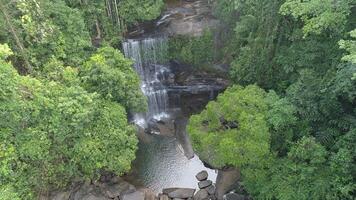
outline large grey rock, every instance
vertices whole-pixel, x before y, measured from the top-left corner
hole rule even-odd
[[[123,195],[123,196],[119,198],[122,200],[145,200],[145,196],[144,193],[141,192],[141,191],[137,191],[135,192]]]
[[[237,194],[235,193],[229,193],[225,195],[224,200],[244,200],[246,199],[244,195]]]
[[[196,189],[186,188],[167,188],[162,190],[163,194],[167,194],[169,198],[181,198],[185,199],[188,198],[193,197],[195,190]]]
[[[212,181],[210,180],[203,180],[205,181],[200,181],[198,184],[199,188],[202,189],[207,187],[211,185],[212,185]]]
[[[214,185],[212,185],[208,186],[207,188],[205,188],[209,194],[210,195],[216,194],[215,193],[216,189]]]
[[[196,175],[196,179],[199,181],[207,180],[208,176],[208,174],[206,170],[204,170],[200,172]]]
[[[200,190],[195,194],[193,199],[196,200],[208,200],[209,195],[207,191],[205,189],[201,189],[203,190]]]

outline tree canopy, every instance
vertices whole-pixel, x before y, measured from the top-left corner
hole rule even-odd
[[[119,175],[129,170],[131,162],[135,157],[137,141],[134,127],[128,124],[125,109],[121,104],[103,98],[96,93],[90,93],[78,84],[79,78],[75,69],[68,67],[64,68],[56,61],[57,76],[50,76],[55,80],[23,76],[19,75],[9,62],[3,59],[11,54],[6,45],[2,45],[2,58],[0,62],[0,78],[2,82],[0,89],[0,114],[1,150],[0,154],[1,166],[1,189],[11,197],[13,189],[23,199],[30,199],[35,198],[35,194],[41,194],[51,189],[65,187],[75,179],[94,179],[98,177],[101,170],[111,171]]]
[[[216,102],[210,102],[202,113],[191,117],[189,130],[196,151],[203,159],[219,166],[234,166],[241,169],[242,176],[241,183],[255,199],[353,199],[355,195],[355,148],[352,144],[355,139],[356,112],[355,95],[356,84],[355,45],[355,1],[327,1],[311,0],[307,1],[285,0],[281,1],[247,0],[223,0],[214,2],[214,13],[221,21],[225,29],[221,31],[219,41],[223,43],[221,51],[224,57],[221,61],[231,66],[229,71],[231,81],[237,86],[228,89],[218,97]],[[220,116],[233,116],[238,128],[232,129],[221,129]],[[239,119],[238,114],[243,112],[252,115],[256,112],[263,117],[263,123],[255,124],[253,120]],[[268,140],[258,141],[252,146],[250,137],[256,133],[256,129],[268,135]],[[255,159],[260,149],[264,149],[264,156],[257,165],[240,165]],[[244,124],[255,125],[246,131],[243,138],[240,134]],[[241,148],[248,152],[258,151],[252,154],[244,152],[244,157],[234,151]],[[259,88],[261,96],[257,97],[251,88]],[[264,110],[255,105],[256,101],[265,106]],[[248,147],[258,146],[259,142],[262,148],[257,149]],[[247,109],[240,104],[251,107]]]

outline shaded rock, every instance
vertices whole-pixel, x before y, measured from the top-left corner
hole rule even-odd
[[[209,195],[207,191],[205,189],[201,189],[203,190],[200,190],[195,194],[193,199],[196,200],[208,200]]]
[[[217,200],[216,196],[214,195],[210,195],[209,198],[211,200]]]
[[[125,200],[145,200],[145,196],[144,193],[140,192],[141,191],[137,191],[135,192],[123,195],[121,199],[121,196],[120,199]]]
[[[222,200],[224,195],[225,194],[230,191],[234,189],[238,186],[238,181],[240,178],[240,174],[239,170],[232,168],[228,168],[230,169],[219,170],[218,173],[215,186],[216,186],[216,192],[215,194],[218,200]]]
[[[204,170],[200,172],[196,175],[197,180],[200,181],[206,180],[208,178],[208,174],[206,170]]]
[[[173,120],[161,120],[156,123],[156,127],[158,130],[160,134],[160,135],[164,135],[173,136],[175,131],[174,122]]]
[[[205,181],[200,181],[198,184],[199,188],[202,189],[207,187],[211,185],[212,185],[212,181],[210,180],[203,180]]]
[[[71,198],[74,200],[84,200],[84,197],[88,195],[94,190],[94,186],[89,183],[86,183],[82,185],[81,184],[80,188],[72,193]]]
[[[132,193],[136,191],[136,188],[132,185],[125,181],[121,180],[118,181],[121,181],[115,184],[104,184],[103,186],[103,190],[104,190],[106,195],[110,198],[114,198],[125,194]]]
[[[225,195],[224,200],[244,200],[246,199],[244,195],[237,194],[235,193],[229,193]]]
[[[210,196],[211,195],[215,194],[216,189],[214,185],[211,185],[206,188],[206,189]]]
[[[221,124],[224,128],[225,129],[235,129],[239,127],[239,126],[238,122],[234,120],[235,121],[229,121],[224,118],[225,117],[220,117],[220,119],[219,119]]]
[[[163,189],[163,194],[167,194],[169,198],[181,198],[185,199],[188,198],[193,197],[195,190],[196,189],[186,188],[165,188],[167,189]]]

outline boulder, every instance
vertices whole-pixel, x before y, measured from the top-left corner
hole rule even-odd
[[[195,190],[196,189],[186,188],[165,188],[167,189],[163,189],[163,194],[165,194],[169,196],[167,197],[174,198],[180,198],[184,199],[188,198],[193,197]]]
[[[136,191],[136,188],[132,185],[125,181],[121,180],[120,182],[113,184],[104,184],[103,189],[108,197],[110,198],[114,198],[125,194],[132,193]]]
[[[145,200],[156,200],[156,196],[154,192],[150,189],[146,188],[147,189],[140,189],[142,190],[139,190],[143,192],[145,196]]]
[[[199,188],[202,189],[207,187],[211,185],[212,185],[212,181],[210,180],[203,180],[205,181],[200,181],[198,184]]]
[[[196,200],[208,200],[209,196],[208,192],[204,189],[203,189],[201,190],[200,190],[195,194],[193,199]]]
[[[207,180],[208,176],[208,174],[206,170],[204,170],[200,172],[196,175],[196,179],[199,181]]]
[[[159,200],[169,200],[169,197],[165,194],[160,194],[159,196]]]
[[[144,193],[140,192],[141,191],[137,191],[135,192],[123,195],[123,196],[119,198],[122,200],[145,200],[145,196]]]
[[[244,200],[246,199],[244,195],[237,194],[235,193],[229,193],[225,195],[224,200]]]
[[[214,185],[212,185],[208,186],[207,188],[205,188],[209,194],[210,195],[216,194],[215,193],[215,191],[216,189]]]

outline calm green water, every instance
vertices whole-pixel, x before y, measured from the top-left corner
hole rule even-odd
[[[207,170],[209,174],[209,179],[215,181],[217,174],[214,170],[208,169],[202,163],[197,156],[190,160],[186,158],[183,152],[183,147],[181,146],[176,138],[170,136],[150,135],[146,135],[144,141],[139,142],[139,149],[137,153],[137,157],[133,164],[133,172],[127,179],[137,185],[141,185],[149,188],[158,193],[164,188],[171,187],[182,187],[197,188],[197,180],[195,179],[195,175],[202,170]]]

